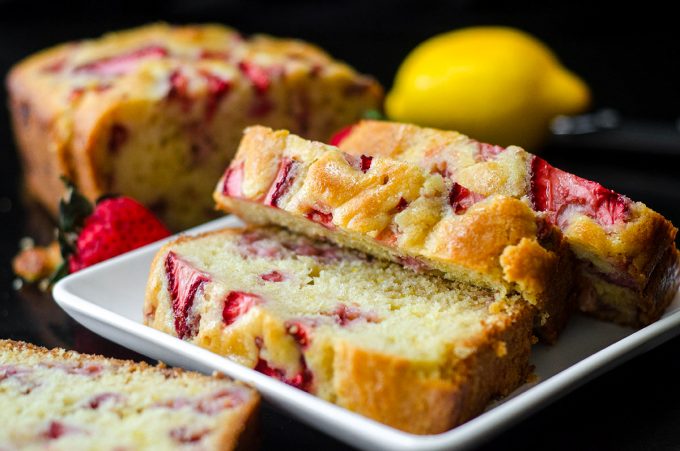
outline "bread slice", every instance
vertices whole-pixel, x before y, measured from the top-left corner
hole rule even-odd
[[[77,353],[60,349],[49,350],[21,342],[0,339],[0,448],[28,450],[48,449],[53,450],[117,449],[154,450],[189,449],[222,450],[242,449],[253,443],[259,395],[251,388],[224,377],[210,377],[191,372]]]
[[[494,396],[507,394],[523,383],[529,369],[528,359],[531,345],[533,309],[517,296],[501,297],[486,289],[472,287],[430,275],[417,274],[396,264],[371,258],[361,253],[272,228],[225,229],[196,237],[183,237],[164,246],[154,258],[147,287],[144,317],[147,325],[203,347],[322,398],[396,428],[419,434],[431,434],[445,431],[479,414]]]
[[[680,283],[680,262],[674,240],[678,230],[666,219],[640,202],[635,202],[596,183],[554,168],[544,160],[515,146],[504,148],[477,142],[459,133],[419,127],[413,125],[378,121],[363,121],[347,131],[337,143],[342,150],[352,155],[379,155],[415,164],[430,172],[446,173],[450,178],[476,192],[486,195],[502,194],[526,200],[535,211],[543,213],[550,222],[561,229],[572,251],[578,258],[578,271],[581,289],[580,306],[582,310],[600,318],[631,326],[644,326],[658,319],[674,297]]]
[[[224,166],[231,160],[245,126],[259,123],[288,128],[310,138],[327,139],[336,128],[358,120],[364,111],[380,107],[382,88],[372,79],[335,60],[315,46],[297,40],[258,36],[246,39],[232,29],[216,25],[173,26],[156,24],[63,45],[34,54],[14,67],[7,80],[14,129],[24,165],[24,173],[29,191],[55,214],[63,188],[59,175],[69,176],[90,199],[113,192],[131,196],[154,210],[170,228],[178,231],[202,222],[214,215],[209,195]]]
[[[570,293],[572,281],[571,258],[559,231],[531,209],[527,202],[505,195],[480,196],[438,174],[432,174],[411,163],[380,157],[352,157],[331,146],[302,139],[285,131],[276,131],[258,126],[247,129],[236,156],[215,190],[214,197],[218,207],[255,224],[275,223],[313,237],[323,237],[343,246],[351,247],[381,258],[392,260],[417,270],[439,271],[451,279],[487,287],[506,293],[516,292],[539,309],[537,334],[548,341],[554,341],[572,311]]]

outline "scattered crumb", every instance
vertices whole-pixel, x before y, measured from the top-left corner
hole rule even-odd
[[[499,341],[495,343],[494,344],[494,350],[496,354],[497,357],[501,358],[506,356],[507,354],[507,349],[506,342],[504,341]]]
[[[43,279],[47,279],[56,269],[61,264],[62,260],[58,243],[54,242],[45,247],[38,246],[34,246],[33,240],[29,238],[23,238],[20,243],[21,251],[13,258],[12,265],[14,273],[26,281],[32,283],[38,282]]]
[[[540,381],[540,377],[532,370],[530,374],[527,377],[527,378],[526,382],[530,384],[538,383]]]

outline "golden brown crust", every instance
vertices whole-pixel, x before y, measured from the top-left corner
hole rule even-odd
[[[67,155],[67,138],[63,133],[63,129],[57,116],[57,110],[50,110],[50,102],[37,102],[41,94],[32,90],[28,79],[22,75],[28,70],[18,66],[10,72],[7,81],[7,87],[9,95],[9,105],[16,144],[21,151],[20,155],[24,169],[23,173],[25,185],[31,195],[40,201],[51,213],[56,215],[59,197],[63,191],[63,185],[59,179],[60,174],[72,178],[72,172]]]
[[[632,218],[624,224],[613,226],[615,230],[607,230],[590,218],[582,217],[572,222],[565,231],[566,235],[576,254],[580,258],[591,261],[598,270],[609,273],[622,272],[629,274],[629,282],[641,289],[647,284],[651,273],[668,247],[672,245],[677,231],[669,221],[659,214],[639,202],[632,205]]]
[[[201,380],[211,377],[217,379],[222,379],[227,376],[221,375],[207,376],[202,374],[176,367],[169,368],[161,362],[156,365],[151,365],[145,362],[138,362],[107,357],[95,354],[83,354],[76,351],[59,348],[49,349],[26,342],[7,339],[0,339],[0,348],[4,348],[8,349],[12,352],[26,352],[56,359],[69,360],[80,364],[84,364],[94,362],[106,363],[112,366],[129,369],[129,371],[152,372],[161,372],[168,378],[186,377],[190,379]],[[227,379],[238,385],[250,388],[247,384],[238,381],[234,381],[227,377]],[[257,393],[251,390],[254,397],[257,398]]]
[[[579,304],[583,311],[596,317],[624,325],[636,327],[643,327],[659,319],[665,310],[675,297],[680,286],[680,260],[677,249],[669,247],[653,270],[646,287],[642,290],[624,286],[608,281],[604,275],[590,271],[580,271],[582,293],[580,293]]]
[[[494,397],[508,394],[525,381],[529,368],[527,364],[531,346],[532,315],[529,308],[511,318],[507,318],[506,325],[489,327],[484,335],[473,344],[477,350],[467,358],[450,362],[450,367],[441,370],[443,374],[430,378],[419,368],[411,366],[408,361],[369,351],[344,343],[337,346],[334,355],[334,373],[333,380],[337,393],[337,403],[352,410],[408,432],[419,434],[434,434],[444,432],[465,422],[482,412],[487,405]]]
[[[564,246],[544,247],[537,224],[552,231],[523,201],[502,195],[493,196],[469,206],[464,213],[455,213],[449,203],[450,184],[438,174],[430,174],[415,165],[375,156],[366,171],[353,166],[342,152],[331,146],[304,140],[285,131],[276,131],[259,126],[248,128],[231,167],[242,179],[241,190],[235,195],[224,195],[225,177],[221,179],[214,193],[218,208],[235,213],[248,222],[259,224],[275,223],[308,235],[325,238],[343,246],[352,247],[376,256],[440,271],[451,278],[508,291],[517,290],[547,316],[547,311],[572,311],[558,304],[567,304],[570,287],[551,292],[560,277],[569,282],[571,268],[559,264],[568,252]],[[281,184],[283,174],[288,177],[287,188],[276,201],[278,209],[267,205],[267,194]],[[316,212],[322,212],[331,221],[323,226],[309,219]],[[545,327],[554,330],[542,335],[553,336],[556,332],[549,317]]]
[[[654,274],[673,272],[672,264],[664,257],[674,245],[677,229],[665,218],[638,201],[629,204],[630,216],[624,221],[606,227],[588,216],[576,214],[560,227],[572,250],[580,261],[580,271],[591,274],[582,277],[582,310],[603,318],[611,318],[617,322],[632,325],[643,325],[649,322],[641,317],[659,317],[656,308],[651,315],[641,313],[649,310],[649,305],[657,305],[646,296],[647,286],[664,285],[653,281]],[[456,132],[418,127],[414,125],[365,120],[356,125],[339,145],[342,150],[352,154],[383,155],[417,164],[431,171],[447,171],[461,184],[482,194],[504,194],[520,198],[531,197],[530,187],[532,155],[517,147],[510,147],[487,162],[480,153],[481,145]],[[600,273],[606,274],[609,279],[620,280],[619,284],[601,280]],[[522,274],[525,269],[518,264],[512,277]],[[663,270],[657,269],[660,261],[669,266]],[[661,299],[666,299],[668,295],[657,292]]]

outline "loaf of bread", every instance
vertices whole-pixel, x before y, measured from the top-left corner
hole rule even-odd
[[[379,155],[415,164],[430,172],[440,173],[476,192],[486,196],[501,194],[524,200],[532,208],[546,217],[549,222],[560,228],[576,257],[581,291],[580,306],[582,310],[600,318],[631,326],[643,326],[658,319],[674,297],[680,283],[680,262],[674,240],[677,230],[668,220],[642,203],[633,201],[598,184],[555,168],[542,159],[514,146],[504,148],[477,142],[459,133],[419,127],[413,125],[376,121],[363,121],[339,136],[336,142],[343,151],[353,155]]]
[[[533,309],[517,296],[502,297],[486,289],[468,286],[427,274],[417,274],[394,263],[377,260],[358,252],[272,228],[225,229],[196,237],[183,237],[164,246],[154,258],[147,287],[144,316],[145,324],[197,345],[353,411],[408,432],[428,435],[445,431],[479,414],[493,397],[509,393],[526,380],[532,333]]]
[[[191,372],[82,354],[61,349],[49,350],[21,342],[0,339],[0,449],[17,450],[161,450],[183,449],[222,450],[243,449],[254,442],[259,395],[251,388],[223,377],[210,377]]]
[[[288,128],[310,138],[327,139],[337,128],[359,119],[366,110],[380,107],[382,90],[373,79],[362,76],[316,47],[301,41],[260,36],[245,39],[234,30],[216,25],[176,26],[158,24],[110,34],[98,39],[68,43],[33,55],[13,68],[7,80],[15,134],[24,165],[24,174],[29,191],[54,213],[64,186],[58,176],[67,175],[91,200],[110,192],[132,196],[155,211],[171,229],[180,230],[204,221],[214,215],[210,195],[215,181],[234,153],[244,127],[255,123]]]
[[[436,173],[431,173],[411,163],[377,156],[350,156],[332,146],[305,140],[287,132],[258,126],[247,129],[236,156],[215,190],[214,197],[219,208],[236,214],[248,222],[256,224],[275,223],[310,236],[326,238],[340,245],[357,249],[378,257],[394,261],[419,271],[426,270],[440,271],[451,279],[492,288],[500,292],[517,293],[538,308],[537,333],[547,341],[554,341],[571,313],[572,266],[570,255],[558,229],[536,214],[525,201],[504,195],[483,196]]]

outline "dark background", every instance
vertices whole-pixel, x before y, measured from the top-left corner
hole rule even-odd
[[[609,107],[618,110],[629,133],[595,141],[586,139],[554,139],[543,151],[550,161],[647,203],[680,225],[680,139],[676,126],[680,111],[680,18],[660,2],[502,2],[466,0],[444,2],[420,1],[294,1],[123,1],[114,3],[83,1],[60,2],[0,0],[0,74],[4,75],[13,63],[37,50],[67,40],[98,36],[104,32],[161,20],[174,23],[215,22],[231,25],[247,34],[257,32],[300,38],[319,44],[335,56],[378,78],[388,89],[399,63],[416,44],[435,34],[468,25],[511,25],[532,33],[552,47],[566,66],[582,76],[592,88],[594,109]],[[488,443],[482,449],[680,450],[680,370],[680,339],[675,339],[617,368],[543,410]],[[125,351],[100,339],[70,321],[50,300],[31,289],[13,290],[9,260],[16,251],[19,238],[27,234],[50,236],[40,212],[21,200],[19,165],[11,136],[7,109],[0,109],[0,336],[114,355],[127,355]],[[341,444],[266,407],[264,414],[264,449],[344,449]],[[0,104],[5,104],[5,91],[0,89]]]

